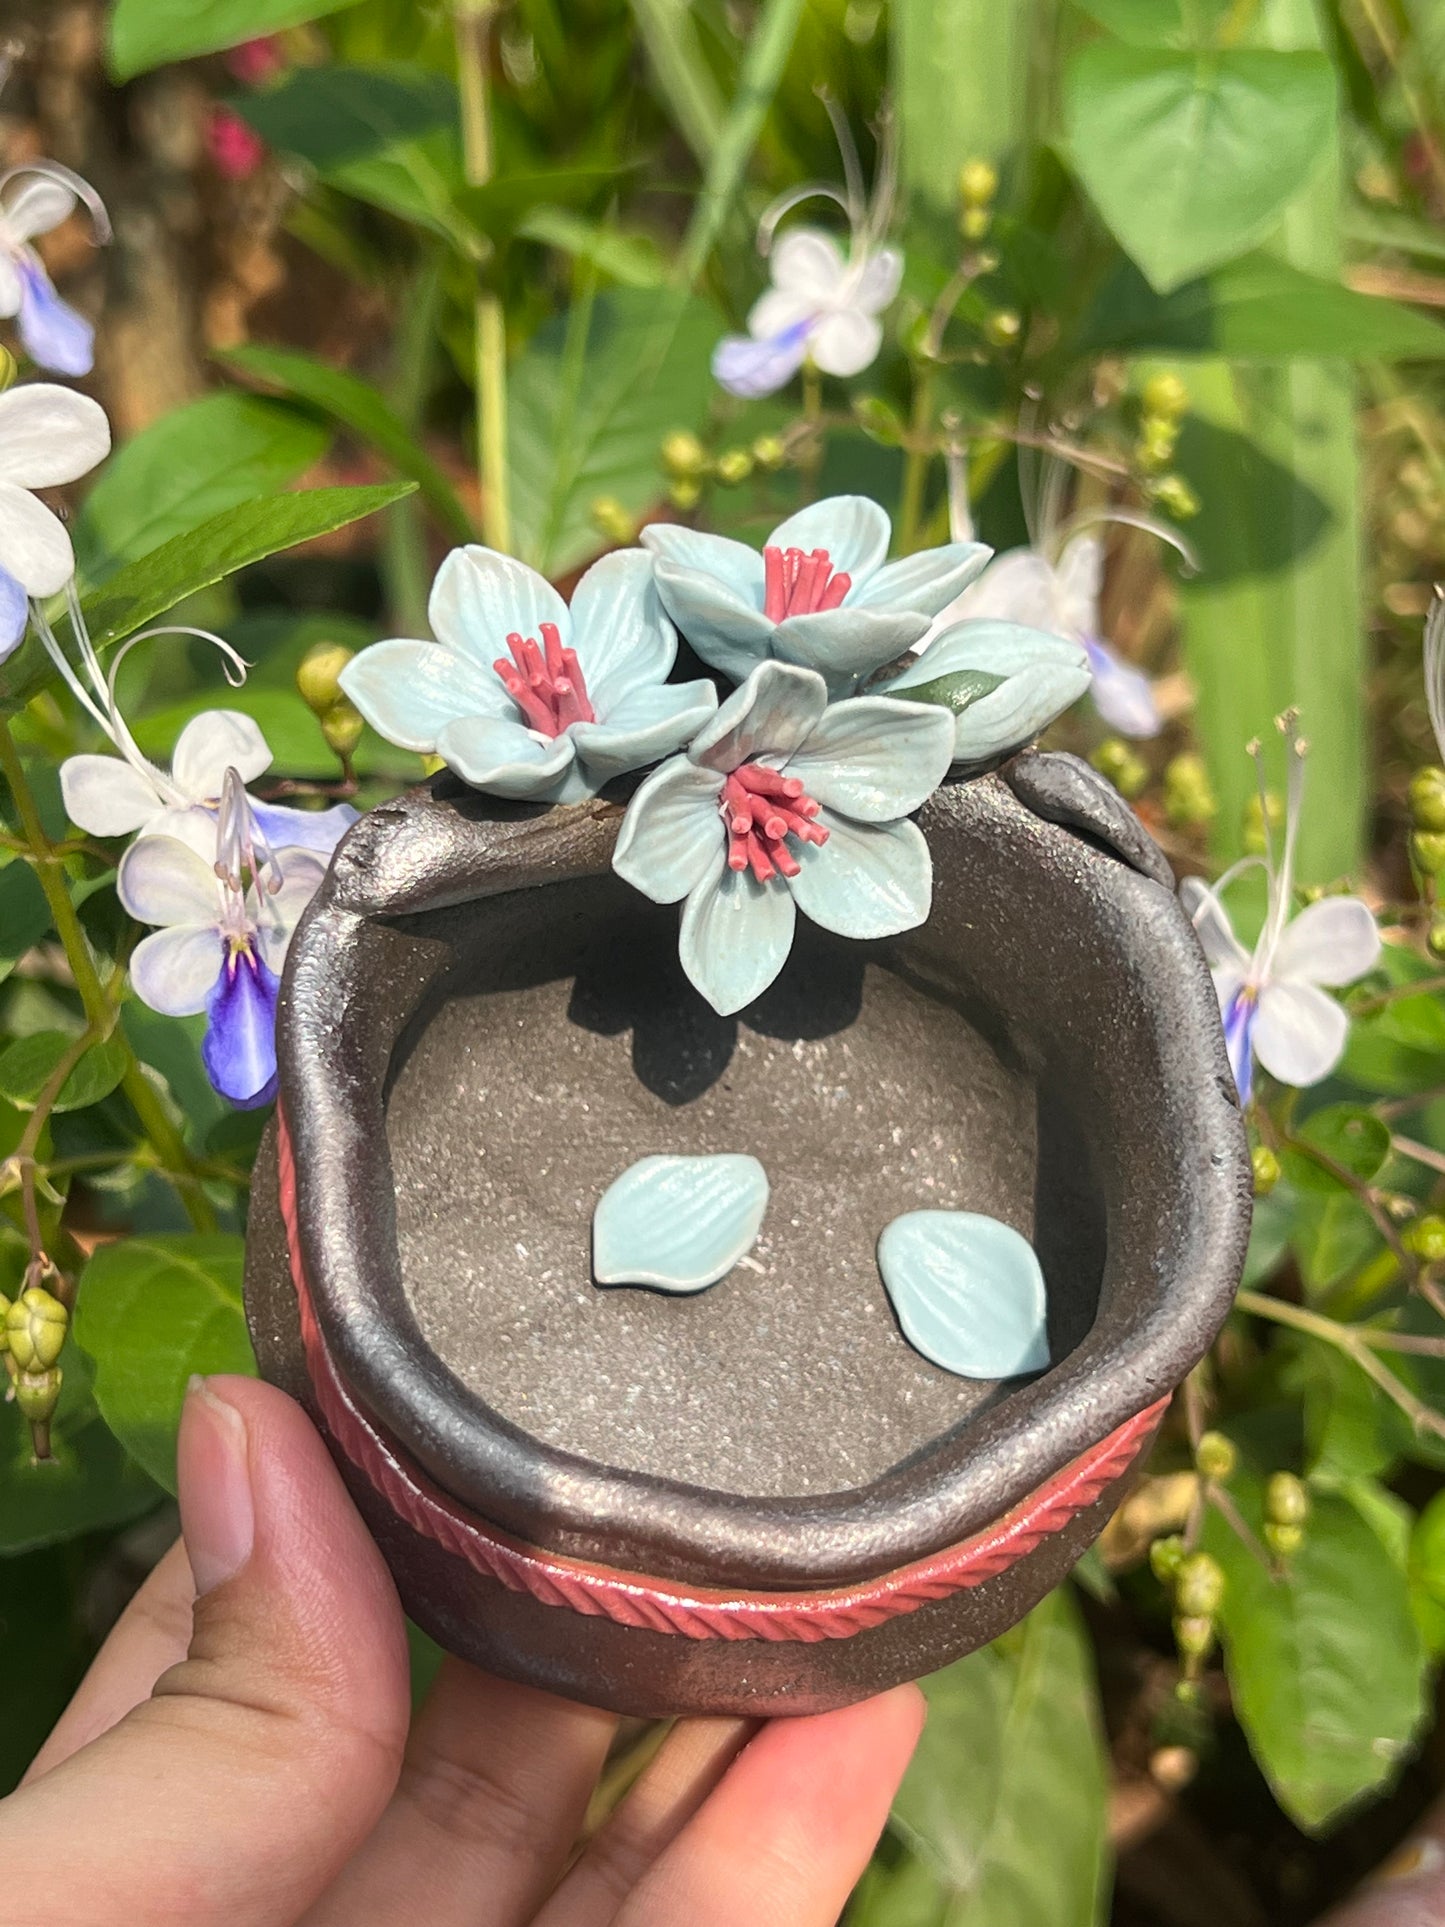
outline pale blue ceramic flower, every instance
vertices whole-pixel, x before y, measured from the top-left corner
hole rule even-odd
[[[131,915],[158,928],[137,946],[130,959],[131,984],[143,1003],[164,1015],[208,1015],[201,1059],[216,1091],[241,1109],[268,1102],[276,1088],[275,1018],[281,968],[297,920],[325,875],[325,858],[310,849],[270,849],[255,821],[238,772],[227,771],[218,812],[172,811],[161,833],[141,834],[122,857],[116,882],[120,901]]]
[[[874,693],[943,703],[956,718],[955,762],[972,764],[994,760],[1032,740],[1090,687],[1090,658],[1080,644],[1009,621],[966,621],[940,634],[904,671],[873,686]]]
[[[924,922],[931,907],[932,865],[924,835],[908,818],[937,786],[953,758],[953,718],[943,709],[871,695],[830,706],[823,677],[799,667],[769,661],[756,668],[687,749],[646,778],[628,807],[614,856],[614,869],[657,903],[685,901],[679,951],[687,977],[718,1012],[729,1015],[761,995],[782,968],[791,947],[797,909],[838,935],[865,940],[891,935]]]
[[[1012,1227],[985,1215],[951,1210],[923,1210],[896,1217],[881,1233],[877,1251],[879,1268],[905,1337],[922,1355],[948,1372],[988,1382],[1040,1371],[1049,1364],[1045,1281],[1037,1257],[1027,1240]]]
[[[763,1165],[749,1154],[651,1155],[636,1162],[607,1188],[593,1215],[593,1274],[599,1285],[634,1285],[677,1294],[692,1294],[715,1284],[738,1264],[755,1242],[767,1208],[770,1188]]]
[[[544,578],[511,557],[474,545],[451,552],[436,577],[428,612],[436,641],[389,639],[362,651],[340,675],[341,687],[365,718],[387,739],[405,748],[438,755],[474,788],[507,797],[569,803],[590,796],[617,775],[656,761],[681,747],[715,711],[718,697],[710,681],[668,684],[677,638],[657,596],[650,558],[640,550],[621,550],[603,557],[582,577],[569,606]]]
[[[982,543],[956,542],[888,563],[891,522],[881,506],[861,496],[840,496],[808,506],[774,530],[761,554],[740,542],[673,524],[653,524],[639,538],[655,558],[656,585],[667,612],[700,658],[740,683],[759,662],[774,659],[813,669],[825,677],[831,697],[851,694],[863,678],[901,656],[924,637],[934,616],[983,570],[992,552]]]

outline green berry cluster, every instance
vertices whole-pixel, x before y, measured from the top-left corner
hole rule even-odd
[[[673,507],[685,513],[696,507],[709,480],[725,487],[738,487],[757,472],[772,473],[783,467],[790,457],[784,440],[774,433],[757,436],[750,445],[736,445],[711,456],[697,434],[677,429],[664,438],[659,451],[661,467],[668,478],[668,498]],[[594,522],[606,503],[593,503]]]
[[[1134,451],[1134,462],[1144,478],[1145,492],[1163,512],[1176,520],[1187,520],[1198,514],[1201,505],[1196,494],[1184,478],[1169,468],[1175,453],[1183,419],[1189,410],[1190,394],[1181,377],[1168,372],[1151,375],[1142,390],[1138,438]]]
[[[358,745],[364,725],[360,714],[342,692],[338,678],[352,658],[354,652],[339,643],[320,642],[307,651],[296,671],[296,687],[303,700],[316,717],[327,745],[346,768]]]
[[[48,1426],[58,1403],[63,1375],[58,1362],[66,1340],[70,1316],[64,1304],[43,1286],[28,1285],[12,1303],[0,1295],[0,1352],[4,1352],[16,1406],[35,1431],[36,1457],[48,1456]]]

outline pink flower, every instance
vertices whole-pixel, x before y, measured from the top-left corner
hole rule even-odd
[[[264,162],[268,151],[264,142],[245,121],[228,108],[216,106],[211,110],[206,129],[206,144],[213,163],[225,179],[239,181],[249,179]]]
[[[251,39],[232,49],[226,56],[226,64],[231,74],[241,83],[248,86],[260,86],[277,75],[287,64],[281,37],[277,34]]]

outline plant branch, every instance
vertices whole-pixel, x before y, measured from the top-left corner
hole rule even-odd
[[[1313,1336],[1346,1354],[1408,1416],[1415,1428],[1445,1438],[1445,1418],[1417,1396],[1376,1356],[1373,1340],[1362,1335],[1361,1327],[1343,1324],[1296,1305],[1245,1289],[1238,1292],[1235,1303],[1241,1311]]]
[[[493,267],[491,246],[477,266],[479,279],[475,307],[475,331],[478,476],[482,494],[482,528],[487,544],[503,553],[510,553],[512,542],[507,459],[506,319],[500,295],[485,279]],[[453,0],[462,109],[461,114],[466,178],[473,187],[485,187],[493,178],[494,156],[488,71],[495,0]]]

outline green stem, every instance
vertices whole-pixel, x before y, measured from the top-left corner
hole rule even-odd
[[[932,442],[934,371],[931,365],[923,364],[917,369],[908,449],[900,508],[898,541],[900,555],[908,555],[916,549],[923,511],[927,478],[934,451]]]
[[[1330,1345],[1347,1355],[1409,1418],[1417,1429],[1445,1437],[1445,1418],[1413,1393],[1375,1354],[1372,1342],[1359,1331],[1289,1302],[1242,1289],[1236,1295],[1236,1307],[1249,1314],[1300,1331]]]
[[[802,370],[803,415],[806,428],[798,459],[804,504],[811,502],[816,496],[825,448],[822,382],[820,373],[810,354],[805,357]]]
[[[395,347],[395,359],[389,397],[400,420],[414,433],[419,431],[424,410],[441,298],[441,264],[437,252],[430,250],[406,284]],[[420,498],[409,495],[387,511],[382,554],[382,567],[390,610],[399,634],[424,635],[429,588],[429,574],[424,518]]]
[[[489,546],[506,554],[512,548],[507,466],[506,320],[500,296],[483,279],[492,266],[489,248],[487,258],[478,263],[479,282],[475,308],[476,393],[479,481],[482,493],[482,529]],[[461,100],[461,115],[466,178],[473,187],[485,186],[492,178],[494,162],[488,67],[495,0],[453,0]]]
[[[13,796],[29,852],[91,1030],[101,1039],[115,1036],[128,1058],[121,1086],[197,1230],[215,1231],[218,1219],[192,1166],[186,1147],[116,1022],[117,1012],[100,981],[90,948],[65,882],[63,866],[44,829],[8,721],[0,715],[0,767]]]

